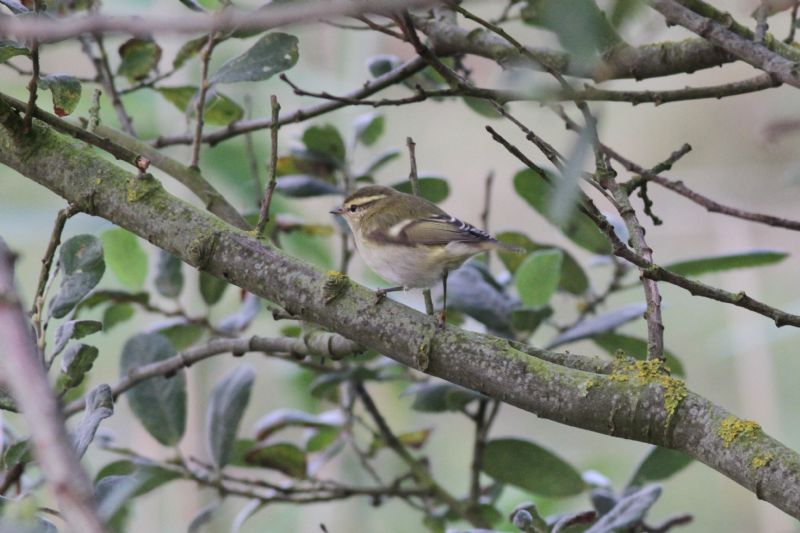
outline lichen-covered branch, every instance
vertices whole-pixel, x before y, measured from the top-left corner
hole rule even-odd
[[[195,266],[276,303],[292,315],[320,325],[406,365],[415,367],[422,351],[430,359],[426,372],[546,418],[592,431],[678,449],[712,467],[793,516],[800,517],[800,456],[753,425],[739,420],[719,406],[685,388],[685,383],[661,373],[659,361],[615,365],[611,374],[599,374],[565,367],[517,350],[504,340],[448,327],[431,336],[435,320],[392,300],[375,307],[373,292],[352,282],[345,282],[334,300],[326,299],[323,292],[329,275],[272,247],[169,194],[152,176],[128,173],[34,120],[33,136],[21,135],[21,117],[6,105],[0,104],[0,161],[73,203],[89,193],[93,201],[86,209],[92,214],[109,220]]]

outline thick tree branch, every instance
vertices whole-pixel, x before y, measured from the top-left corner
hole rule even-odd
[[[98,34],[120,33],[149,38],[155,33],[185,34],[208,33],[216,31],[257,29],[265,30],[284,26],[312,22],[322,19],[340,16],[356,16],[368,13],[386,14],[402,8],[420,7],[434,3],[434,0],[371,0],[367,2],[352,2],[348,0],[330,0],[332,1],[300,4],[280,4],[252,11],[226,9],[213,13],[185,13],[177,15],[148,18],[137,16],[110,16],[97,14],[71,17],[43,17],[39,16],[13,17],[8,16],[0,18],[0,35],[14,35],[20,40],[36,39],[42,42],[56,42],[73,38],[85,33]]]
[[[58,402],[49,384],[31,332],[30,325],[24,314],[13,281],[13,256],[4,241],[0,238],[0,337],[5,348],[0,369],[0,381],[9,387],[23,414],[30,432],[35,455],[39,462],[42,473],[59,502],[60,511],[72,530],[89,533],[101,533],[106,530],[96,513],[91,484],[74,451],[66,430]]]
[[[505,67],[520,67],[541,70],[544,64],[565,75],[594,79],[600,81],[611,79],[632,78],[638,80],[691,72],[722,65],[734,61],[734,57],[702,39],[657,43],[635,47],[621,46],[614,49],[605,57],[603,62],[589,69],[573,64],[569,55],[563,52],[540,48],[526,47],[531,55],[538,59],[534,61],[522,54],[503,38],[489,31],[478,31],[460,27],[454,24],[444,24],[438,20],[414,17],[414,26],[428,36],[436,54],[442,56],[457,54],[471,54],[493,60]]]
[[[597,374],[564,367],[514,349],[507,341],[449,327],[430,335],[435,320],[392,300],[375,307],[373,292],[351,282],[332,302],[324,297],[324,288],[330,276],[274,248],[265,246],[248,233],[236,229],[168,194],[153,177],[128,173],[96,155],[80,149],[45,125],[34,120],[33,136],[21,136],[21,117],[7,106],[0,104],[0,161],[73,203],[89,192],[93,196],[92,213],[125,228],[191,264],[280,305],[294,316],[319,324],[410,367],[415,367],[422,351],[430,358],[427,372],[552,420],[597,432],[678,449],[712,467],[795,517],[800,517],[800,455],[765,434],[756,424],[739,420],[720,407],[685,389],[685,385],[654,370],[653,362],[619,365],[611,375]]]
[[[800,88],[800,72],[798,68],[799,53],[768,34],[763,43],[755,42],[755,37],[751,32],[732,20],[729,14],[722,14],[706,3],[695,0],[648,0],[649,5],[663,15],[668,22],[682,26],[725,51],[759,69],[773,76],[776,80]]]

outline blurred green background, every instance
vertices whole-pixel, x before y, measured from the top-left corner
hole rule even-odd
[[[799,117],[796,89],[781,88],[733,98],[663,105],[592,104],[600,119],[600,139],[645,167],[659,162],[686,141],[695,148],[670,174],[719,201],[750,210],[797,218],[800,198],[799,135],[768,139],[764,132],[774,121]],[[666,345],[684,361],[689,387],[743,417],[757,420],[766,431],[793,449],[800,449],[798,332],[790,328],[777,329],[767,318],[692,296],[662,283]],[[586,267],[593,257],[571,244],[515,194],[510,180],[521,166],[483,130],[487,122],[524,148],[535,161],[544,161],[510,123],[481,117],[459,101],[425,102],[402,108],[382,107],[388,129],[374,148],[359,148],[350,156],[361,165],[386,148],[403,148],[407,135],[415,138],[419,169],[449,178],[451,194],[441,207],[460,218],[479,224],[486,173],[496,173],[489,229],[522,231],[541,241],[564,245]],[[653,186],[649,189],[664,226],[645,225],[656,262],[761,248],[784,250],[792,255],[778,266],[711,276],[703,280],[731,291],[742,291],[789,312],[799,313],[798,280],[800,234],[710,214],[694,204]],[[682,531],[785,532],[800,530],[797,522],[711,469],[695,463],[666,483],[664,494],[649,515],[652,524],[678,513],[691,512],[696,520]],[[412,49],[375,32],[349,31],[319,24],[286,30],[300,38],[300,62],[287,74],[304,89],[342,94],[360,86],[369,76],[366,66],[369,57],[386,52],[410,59]],[[570,428],[504,405],[491,435],[527,437],[567,458],[580,470],[598,470],[621,488],[649,446]],[[60,198],[7,168],[0,168],[0,234],[19,255],[18,278],[26,300],[30,301],[56,210],[65,205]],[[421,517],[400,502],[392,500],[375,509],[363,498],[301,508],[284,505],[269,506],[247,522],[242,531],[318,531],[323,522],[331,533],[350,531],[402,532],[422,530]],[[459,414],[426,416],[412,411],[398,388],[384,385],[373,390],[396,431],[436,427],[426,448],[435,476],[455,494],[464,494],[469,477],[472,423]],[[303,376],[291,365],[251,353],[246,359],[257,371],[254,393],[241,428],[245,435],[260,416],[278,407],[326,408],[308,397]],[[130,524],[133,532],[180,531],[214,495],[187,482],[177,482],[137,500]],[[203,151],[200,163],[206,177],[244,211],[256,207],[242,136]],[[241,360],[218,356],[189,369],[189,425],[180,449],[187,455],[207,458],[202,432],[207,398],[218,376]],[[187,132],[185,120],[172,105],[153,91],[142,91],[123,100],[142,138]],[[605,83],[608,88],[664,89],[725,83],[756,74],[752,68],[738,63],[696,73],[636,83],[628,80]],[[91,377],[91,385],[117,380],[120,350],[125,339],[161,318],[155,316],[131,321],[93,339],[101,351]],[[151,457],[166,458],[173,453],[157,444],[135,420],[122,399],[114,416],[102,424],[120,443]],[[250,94],[256,117],[268,114],[268,94],[277,94],[284,111],[315,103],[313,99],[296,97],[277,77],[266,83],[230,85],[225,92],[240,102]],[[533,130],[568,154],[576,139],[553,113],[535,103],[514,103],[510,109]],[[75,42],[42,47],[42,70],[92,77],[92,66]],[[660,17],[645,11],[623,30],[633,44],[688,37],[681,29],[666,29]],[[102,7],[107,13],[178,14],[186,9],[175,1],[107,0]],[[281,201],[279,206],[310,222],[333,223],[327,212],[338,200],[335,196],[318,199]],[[504,74],[490,61],[467,57],[479,85],[512,86],[531,82]],[[323,469],[322,476],[354,483],[367,482],[355,458],[347,455]],[[296,246],[290,251],[325,267],[338,265],[338,238],[324,241],[325,255]],[[100,219],[79,214],[66,224],[65,237],[83,233],[99,234],[112,225]],[[207,530],[225,531],[246,501],[229,497]],[[365,108],[347,108],[311,121],[318,124],[332,123],[346,133]],[[590,507],[584,495],[566,500],[535,499],[544,514]],[[0,64],[1,91],[24,99],[27,80]],[[508,27],[525,44],[556,45],[553,36],[517,23]],[[181,305],[200,314],[203,310],[193,271],[189,273]],[[379,183],[392,184],[408,175],[405,156],[389,165],[378,177]],[[243,44],[231,40],[215,50],[211,71],[243,50]],[[186,36],[156,37],[164,50],[161,67],[165,69]],[[240,291],[230,289],[211,317],[222,317],[238,308]],[[745,22],[755,1],[716,2]],[[276,334],[279,326],[263,311],[250,331],[262,335]],[[199,68],[196,60],[171,79],[170,86],[197,81]],[[93,448],[85,459],[92,475],[114,456]],[[280,129],[281,149],[296,141],[307,122]],[[605,309],[642,300],[641,290],[630,290],[612,298]],[[359,282],[375,285],[376,280],[355,257],[350,274]],[[501,501],[504,513],[529,496],[508,488]],[[154,171],[169,190],[195,204],[197,200],[173,180]],[[267,161],[268,131],[253,135],[260,162]],[[608,266],[587,267],[596,288],[602,287],[609,274]],[[501,2],[482,2],[474,11],[490,16],[500,11]],[[104,98],[101,116],[104,123],[118,127],[113,110]],[[85,86],[80,106],[73,116],[86,116],[92,90]],[[188,145],[165,150],[180,161],[189,161]],[[416,308],[423,308],[419,292],[396,296]],[[114,66],[121,36],[106,39]],[[622,331],[645,336],[643,320],[627,325]],[[578,353],[597,353],[593,344],[579,343],[567,348]],[[388,472],[401,466],[387,452],[381,457]],[[152,279],[157,250],[142,241],[150,255]],[[101,286],[114,287],[119,282],[107,271]],[[534,339],[542,343],[555,332],[545,327]],[[782,36],[787,19],[776,18],[774,30]],[[19,418],[4,414],[4,422],[20,426]],[[50,94],[42,93],[39,104],[48,109]],[[394,87],[387,94],[401,97],[409,92]]]

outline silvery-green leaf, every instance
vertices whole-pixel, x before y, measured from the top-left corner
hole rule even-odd
[[[245,81],[263,81],[294,66],[298,58],[298,41],[296,37],[284,33],[274,32],[262,37],[249,49],[243,54],[225,63],[211,78],[211,83],[229,83]]]
[[[657,500],[660,496],[662,488],[658,485],[650,485],[638,491],[621,498],[611,510],[603,516],[590,528],[584,533],[611,533],[638,523],[642,521],[651,507]]]
[[[54,344],[51,358],[57,356],[63,349],[70,339],[79,339],[103,329],[103,323],[93,320],[70,320],[59,325],[54,335]]]
[[[206,433],[209,450],[215,465],[219,469],[225,466],[230,459],[239,425],[250,397],[250,393],[255,377],[255,372],[248,366],[239,366],[227,374],[217,383],[212,391],[206,417]]]
[[[634,303],[582,321],[574,327],[563,332],[550,342],[546,347],[548,350],[568,343],[587,338],[613,330],[622,325],[638,318],[642,318],[647,306],[643,303]]]
[[[113,397],[111,389],[108,385],[100,384],[88,393],[85,400],[85,408],[84,415],[77,427],[74,433],[75,449],[78,457],[82,457],[93,439],[101,421],[113,415],[114,407]]]

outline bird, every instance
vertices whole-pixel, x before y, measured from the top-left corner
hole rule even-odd
[[[352,232],[356,248],[368,267],[395,286],[376,290],[377,303],[390,292],[416,288],[430,288],[441,280],[443,289],[443,307],[437,319],[437,326],[444,327],[446,317],[447,285],[448,273],[456,269],[472,256],[490,250],[503,250],[520,253],[521,249],[499,241],[486,232],[450,215],[435,204],[423,198],[383,186],[372,185],[363,187],[346,197],[341,205],[330,211],[331,214],[342,216]]]

